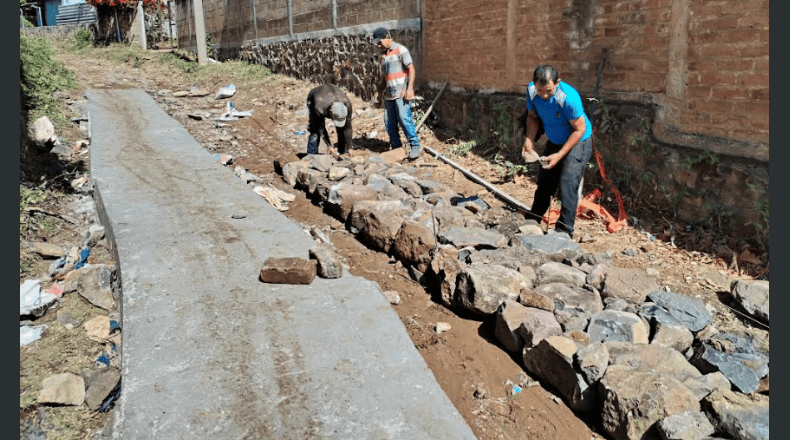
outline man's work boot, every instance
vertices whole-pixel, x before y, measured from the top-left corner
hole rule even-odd
[[[411,148],[410,152],[408,156],[408,160],[411,161],[416,160],[420,155],[422,151],[422,147],[418,145],[416,146],[411,146]]]

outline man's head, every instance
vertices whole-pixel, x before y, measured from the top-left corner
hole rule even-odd
[[[533,80],[539,96],[544,100],[548,100],[555,94],[557,86],[560,80],[558,71],[553,66],[545,64],[540,64],[535,70],[533,74]]]
[[[381,50],[388,50],[392,43],[392,40],[389,32],[385,27],[380,27],[373,31],[373,43],[377,45]]]
[[[344,127],[346,123],[346,119],[348,114],[348,110],[346,106],[342,103],[338,101],[333,103],[330,109],[331,116],[333,123],[336,127]]]

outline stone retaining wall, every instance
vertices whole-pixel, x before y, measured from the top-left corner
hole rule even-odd
[[[20,33],[30,37],[43,37],[52,40],[64,40],[72,38],[75,32],[79,29],[83,28],[90,29],[91,23],[81,23],[79,24],[71,24],[55,26],[46,26],[27,28],[20,28]]]
[[[377,60],[378,51],[371,41],[370,32],[363,28],[356,34],[331,36],[320,38],[292,41],[257,44],[242,47],[238,58],[269,67],[273,72],[286,75],[319,84],[326,83],[334,83],[367,101],[375,98],[376,85],[382,82]],[[419,30],[392,30],[393,39],[407,47],[412,54],[418,72],[420,71]],[[219,51],[221,58],[225,58],[228,54]]]

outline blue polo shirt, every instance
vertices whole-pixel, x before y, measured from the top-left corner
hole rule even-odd
[[[550,99],[545,101],[538,95],[534,82],[530,82],[527,88],[527,97],[526,106],[527,110],[535,110],[543,122],[546,135],[551,142],[558,145],[563,145],[574,130],[569,121],[583,116],[586,124],[585,132],[580,141],[588,140],[592,134],[592,125],[585,113],[579,93],[567,83],[560,81],[554,95]]]

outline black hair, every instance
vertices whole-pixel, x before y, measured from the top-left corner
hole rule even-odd
[[[559,74],[555,67],[547,64],[540,64],[535,70],[533,74],[533,82],[536,84],[540,83],[542,85],[548,84],[550,80],[556,84],[559,78]]]

